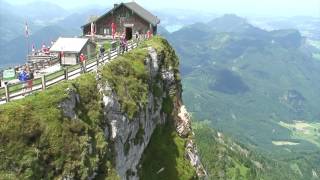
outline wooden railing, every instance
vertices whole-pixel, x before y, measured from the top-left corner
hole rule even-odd
[[[3,86],[5,87],[0,87],[0,104],[4,104],[13,100],[24,98],[25,96],[34,92],[41,91],[45,90],[45,89],[58,83],[65,80],[74,79],[84,73],[82,68],[80,64],[75,65],[56,72],[47,75],[43,75],[41,78],[37,78],[33,80],[32,90],[27,90],[27,84],[21,82],[16,84],[8,85]],[[85,72],[91,72],[95,70],[100,66],[105,64],[121,54],[119,46],[116,50],[105,53],[102,57],[93,59],[87,60],[84,66]],[[138,41],[132,41],[128,43],[128,51],[130,51],[138,46]]]
[[[38,71],[40,70],[48,67],[59,63],[61,61],[57,58],[59,57],[42,56],[33,56],[33,61],[29,60],[28,59],[27,66],[31,68],[30,69],[34,71]],[[30,58],[29,56],[28,58]]]

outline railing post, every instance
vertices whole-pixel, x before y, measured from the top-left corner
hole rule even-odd
[[[99,65],[99,61],[100,57],[98,57],[96,61],[97,66],[96,64],[98,70]],[[103,60],[104,55],[100,56],[102,57]]]
[[[116,56],[120,55],[121,47],[120,49],[120,45],[119,47],[118,45],[117,52]]]
[[[108,53],[108,59],[111,60],[111,49]]]
[[[45,90],[46,88],[46,80],[45,82],[46,79],[44,74],[41,78],[42,84],[42,90]]]
[[[68,80],[68,68],[64,69],[64,74],[65,80]]]
[[[86,61],[88,60],[83,61],[84,65],[83,63],[84,69],[84,73],[88,72],[87,71],[87,65]]]
[[[6,102],[9,102],[10,100],[9,90],[9,86],[6,82],[4,86],[5,90]]]

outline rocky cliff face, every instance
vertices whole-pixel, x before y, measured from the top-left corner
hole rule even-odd
[[[199,159],[195,144],[192,140],[187,138],[192,136],[191,122],[190,117],[182,103],[181,94],[181,83],[179,79],[179,71],[174,67],[177,59],[174,53],[170,55],[166,52],[160,50],[150,46],[146,46],[147,56],[143,59],[149,79],[148,80],[149,86],[154,89],[147,91],[147,101],[144,107],[140,107],[138,111],[131,120],[126,113],[122,113],[121,105],[117,94],[111,86],[107,83],[102,88],[105,119],[108,125],[105,131],[106,137],[112,141],[115,154],[115,167],[121,179],[139,179],[138,173],[139,163],[146,147],[147,147],[154,131],[157,126],[162,126],[172,120],[180,137],[187,139],[185,146],[185,156],[190,162],[192,166],[196,168],[196,171],[199,177],[207,175]],[[172,106],[164,101],[172,101]],[[169,44],[164,44],[168,46]]]
[[[161,111],[162,101],[162,97],[155,97],[152,92],[148,92],[148,101],[145,108],[141,109],[133,119],[129,119],[127,115],[119,112],[121,112],[121,106],[118,101],[117,94],[107,85],[104,89],[105,93],[103,99],[105,107],[104,110],[105,118],[108,123],[108,127],[106,127],[106,136],[114,143],[115,159],[116,170],[121,178],[124,179],[129,176],[132,179],[138,179],[137,174],[137,166],[145,149],[149,142],[152,134],[157,125],[166,123],[165,115]],[[154,49],[150,48],[149,47],[150,57],[145,59],[146,63],[152,79],[155,78],[159,69],[157,55]],[[157,83],[160,87],[167,83],[166,79],[165,81]]]

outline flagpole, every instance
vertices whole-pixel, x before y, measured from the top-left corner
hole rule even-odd
[[[26,46],[27,50],[26,55],[26,59],[28,62],[29,58],[28,60],[29,50],[29,39],[27,35],[26,38]]]
[[[30,52],[30,40],[28,35],[27,40],[27,58]]]
[[[28,61],[29,60],[28,57],[30,49],[29,44],[29,30],[27,20],[25,24],[25,28],[26,42],[26,49],[27,47],[26,60]]]

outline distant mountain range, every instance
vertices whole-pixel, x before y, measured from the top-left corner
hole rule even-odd
[[[302,35],[307,37],[309,39],[316,40],[320,40],[320,29],[317,27],[320,27],[320,17],[310,17],[299,16],[295,17],[290,17],[284,18],[286,17],[272,18],[250,18],[250,22],[255,25],[259,27],[267,30],[288,29],[295,29],[299,30],[302,34]]]
[[[184,94],[183,95],[185,103],[196,119],[210,121],[212,126],[233,137],[252,149],[278,160],[283,160],[294,164],[297,157],[320,153],[320,116],[319,112],[320,92],[320,61],[312,55],[316,53],[320,53],[320,49],[311,47],[297,29],[288,29],[268,31],[256,27],[250,24],[244,19],[234,15],[226,15],[206,23],[198,23],[187,26],[178,31],[166,35],[175,48],[181,59],[181,69],[183,77]],[[307,162],[297,165],[303,176],[297,179],[310,179],[312,175],[312,167],[320,175],[320,165],[309,157]],[[309,164],[307,170],[301,170]],[[301,129],[301,125],[308,128]]]
[[[106,7],[93,6],[74,9],[72,10],[67,10],[55,4],[46,2],[38,2],[25,5],[12,5],[2,0],[0,0],[0,32],[2,35],[0,38],[0,52],[4,53],[4,54],[0,62],[0,69],[6,67],[25,63],[25,57],[27,49],[26,41],[24,37],[25,33],[25,24],[27,21],[31,35],[29,47],[33,44],[37,47],[41,46],[44,43],[48,44],[53,40],[61,36],[77,36],[81,34],[81,26],[87,22],[90,16],[95,15],[100,15],[104,13],[108,10],[108,3],[106,3]],[[153,12],[161,19],[162,33],[168,30],[176,30],[188,24],[191,24],[198,21],[207,21],[215,15],[209,14],[201,14],[201,16],[194,16],[195,12],[189,12],[187,13],[181,10],[171,10],[165,13],[158,11]]]
[[[95,15],[101,15],[109,9],[106,2],[106,7],[93,6],[80,8],[71,10],[67,10],[55,4],[46,2],[40,2],[16,6],[11,5],[2,0],[0,0],[0,32],[2,35],[0,38],[0,49],[6,53],[0,63],[0,69],[11,65],[22,64],[26,61],[24,59],[26,48],[26,44],[25,40],[22,40],[25,32],[25,22],[28,22],[30,32],[36,41],[30,41],[30,46],[34,44],[39,47],[43,43],[48,43],[53,39],[55,39],[59,36],[76,36],[81,34],[80,26],[87,22],[90,16]],[[159,30],[160,34],[164,34],[178,30],[186,25],[190,25],[196,22],[209,22],[214,17],[218,15],[199,12],[187,11],[174,9],[170,9],[165,12],[159,11],[152,12],[157,15],[161,20],[161,25],[163,28]],[[57,36],[50,36],[47,38],[41,39],[39,38],[49,34],[54,34]],[[9,47],[14,47],[15,46],[20,47],[18,51]],[[46,31],[42,31],[40,30],[46,27]]]
[[[25,59],[27,52],[27,41],[25,37],[25,25],[26,21],[28,24],[30,36],[28,41],[30,49],[34,44],[36,48],[40,48],[43,43],[49,45],[51,41],[55,40],[60,36],[72,37],[81,35],[81,25],[86,23],[91,15],[98,15],[103,13],[104,9],[87,9],[80,11],[68,11],[54,4],[45,2],[40,2],[19,6],[13,6],[3,1],[0,1],[0,23],[1,21],[0,32],[2,35],[0,38],[0,52],[2,56],[0,64],[0,69],[7,67],[25,63]]]

